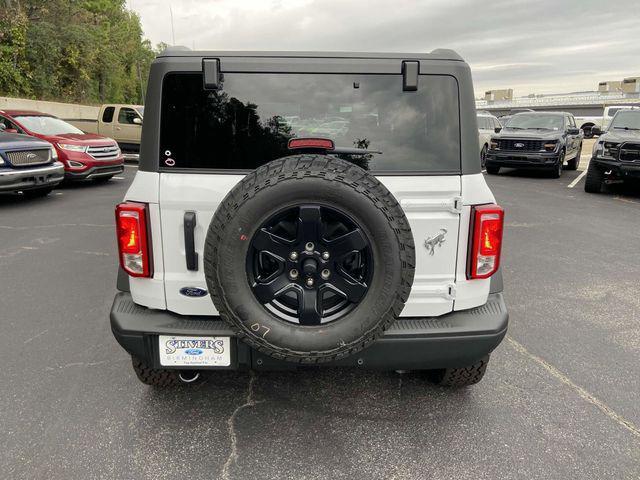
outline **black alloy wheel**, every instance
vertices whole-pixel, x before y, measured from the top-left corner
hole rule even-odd
[[[320,325],[339,319],[356,307],[367,294],[373,272],[373,260],[370,242],[361,228],[347,215],[336,208],[314,204],[304,204],[284,209],[267,219],[256,232],[251,241],[247,256],[247,270],[249,283],[255,297],[271,314],[284,321],[302,325]]]

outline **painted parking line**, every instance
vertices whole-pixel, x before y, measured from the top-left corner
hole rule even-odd
[[[586,174],[588,170],[584,170],[581,174],[576,177],[567,187],[568,188],[574,188]]]
[[[111,178],[119,180],[123,180],[126,178],[119,176],[114,176]]]
[[[138,165],[133,165],[125,164],[124,167],[127,168],[133,168],[137,169],[138,167]]]
[[[548,362],[542,358],[532,353],[525,347],[507,334],[506,340],[516,351],[535,362],[542,367],[555,378],[570,388],[580,397],[587,402],[593,405],[608,417],[635,436],[640,438],[640,429],[629,420],[625,418],[610,407],[604,402],[576,383],[570,378]]]
[[[627,203],[636,204],[640,204],[640,202],[630,198],[626,198],[621,196],[615,196],[614,199],[615,200],[621,201]]]

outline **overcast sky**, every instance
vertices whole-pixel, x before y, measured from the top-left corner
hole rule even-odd
[[[535,93],[554,93],[596,89],[599,81],[621,79],[626,76],[640,76],[640,0],[634,0],[421,0],[172,0],[128,0],[129,6],[140,15],[145,35],[155,44],[159,42],[173,43],[169,5],[173,11],[176,44],[198,49],[368,51],[427,52],[438,47],[455,49],[471,64],[477,97],[490,88],[513,88],[517,96]]]

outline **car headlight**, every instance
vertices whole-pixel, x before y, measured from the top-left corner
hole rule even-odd
[[[552,152],[556,150],[558,143],[557,139],[552,141],[545,141],[545,143],[543,145],[543,150],[547,151],[548,152]]]
[[[613,142],[604,142],[603,147],[602,155],[603,157],[612,158],[617,158],[618,153],[619,143]]]
[[[592,156],[595,156],[600,155],[603,149],[603,141],[599,141],[599,142],[594,143],[592,151]]]
[[[85,152],[88,148],[85,146],[69,144],[58,143],[58,147],[64,150],[78,152]]]
[[[53,146],[51,149],[51,160],[55,161],[58,160],[58,156],[57,151]]]
[[[490,145],[490,149],[493,150],[498,150],[499,148],[499,144],[498,140],[492,139],[491,138]]]

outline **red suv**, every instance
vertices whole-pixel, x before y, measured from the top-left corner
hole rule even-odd
[[[5,132],[21,133],[40,138],[49,142],[55,147],[59,159],[64,165],[66,179],[77,180],[92,179],[98,181],[107,181],[112,177],[124,170],[124,158],[118,145],[113,139],[94,134],[85,133],[72,125],[54,116],[36,111],[20,110],[0,110],[0,122],[6,127]]]

